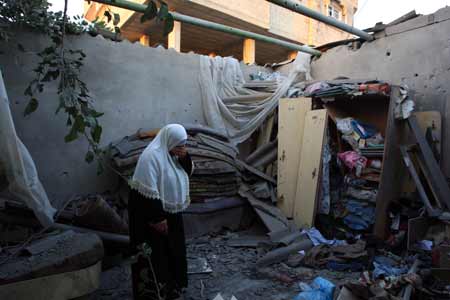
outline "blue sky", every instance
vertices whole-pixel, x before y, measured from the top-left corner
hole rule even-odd
[[[434,13],[438,9],[447,5],[450,6],[450,0],[368,0],[359,0],[359,8],[355,16],[355,27],[362,29],[371,27],[380,21],[384,22],[385,24],[405,14],[414,9],[419,13],[424,14]],[[83,0],[69,0],[68,11],[69,15],[81,15],[83,11]],[[63,10],[64,4],[64,0],[49,0],[53,5],[53,10]],[[256,5],[260,1],[266,1],[264,0],[254,0]]]

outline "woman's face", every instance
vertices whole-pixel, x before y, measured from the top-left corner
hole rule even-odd
[[[187,152],[186,146],[184,145],[180,145],[182,146],[177,146],[173,148],[173,149],[169,151],[171,155],[177,156],[181,158],[185,157]]]

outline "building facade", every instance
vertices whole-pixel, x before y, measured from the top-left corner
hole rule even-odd
[[[140,23],[141,14],[124,9],[109,6],[91,1],[90,3],[85,2],[84,14],[86,19],[91,21],[96,19],[100,20],[105,19],[104,14],[106,10],[120,15],[119,25],[123,37],[133,42],[138,41],[145,45],[154,47],[160,45],[183,52],[192,51],[196,53],[208,55],[233,56],[247,63],[257,63],[262,64],[280,61],[295,55],[292,51],[283,47],[239,37],[187,24],[175,23],[173,32],[166,37],[162,35],[162,25],[154,21]],[[170,10],[183,14],[266,35],[288,41],[306,45],[317,46],[339,40],[350,38],[350,34],[335,28],[263,0],[167,0]],[[297,0],[303,5],[346,23],[352,25],[354,15],[357,9],[358,0]],[[146,0],[131,0],[138,3],[145,4]]]

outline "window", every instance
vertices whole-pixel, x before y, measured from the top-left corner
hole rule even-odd
[[[339,20],[340,18],[340,8],[332,4],[328,5],[328,16],[332,17]]]

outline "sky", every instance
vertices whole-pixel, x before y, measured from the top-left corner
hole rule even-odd
[[[450,6],[450,0],[358,0],[358,10],[355,15],[354,22],[355,27],[362,29],[373,27],[376,23],[381,21],[386,24],[411,11],[416,9],[416,13],[423,14],[429,14],[445,6]]]
[[[69,16],[82,15],[83,15],[83,7],[84,1],[82,0],[68,0],[68,8],[67,12]],[[64,9],[64,5],[65,1],[63,0],[49,0],[48,2],[52,4],[51,9],[53,11],[63,11]]]
[[[446,6],[450,6],[450,0],[359,0],[358,9],[355,15],[354,23],[356,28],[363,29],[373,27],[376,23],[381,21],[386,24],[415,9],[417,13],[424,14],[429,14],[434,12],[440,8]],[[77,15],[82,15],[83,11],[83,0],[69,0],[68,9],[68,14],[72,16]],[[54,10],[63,10],[64,6],[64,0],[49,0]],[[265,0],[263,0],[252,0],[256,2]]]

